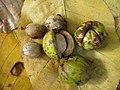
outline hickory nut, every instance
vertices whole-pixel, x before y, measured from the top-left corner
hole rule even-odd
[[[41,46],[37,43],[32,41],[30,42],[29,42],[24,45],[22,50],[24,55],[30,58],[34,58],[39,56],[41,53]]]
[[[105,28],[103,24],[97,21],[90,21],[86,22],[80,25],[74,33],[74,37],[79,46],[83,47],[83,48],[88,50],[96,48],[99,48],[102,44],[107,35],[106,30],[105,32]]]
[[[40,25],[36,23],[30,23],[32,24],[28,24],[25,29],[25,31],[29,37],[30,36],[32,38],[42,38],[44,35],[45,31],[42,25]]]
[[[77,56],[72,56],[74,57],[69,57],[67,61],[68,62],[66,62],[60,66],[59,67],[58,71],[59,75],[63,81],[64,81],[69,84],[77,84],[78,85],[85,84],[89,79],[90,78],[89,75],[88,71],[90,71],[88,69],[90,65],[89,65],[83,57]]]
[[[55,31],[59,30],[65,26],[66,24],[65,20],[63,19],[61,15],[57,14],[58,15],[52,15],[48,17],[45,23],[45,26],[50,30],[54,30]]]
[[[72,36],[66,31],[61,30],[59,33],[55,33],[55,32],[51,30],[52,31],[48,31],[43,38],[43,49],[47,56],[51,57],[49,58],[57,59],[61,58],[63,55],[65,57],[70,55],[73,51],[74,47],[74,42]]]

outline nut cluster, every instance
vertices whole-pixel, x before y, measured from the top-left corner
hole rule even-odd
[[[64,81],[67,83],[80,85],[86,83],[89,79],[89,73],[88,73],[90,66],[87,61],[83,57],[77,56],[70,56],[72,53],[74,49],[74,40],[70,33],[66,31],[65,26],[66,28],[66,22],[64,18],[61,15],[57,14],[58,15],[53,15],[49,16],[44,25],[48,30],[47,34],[46,32],[45,34],[45,28],[44,30],[43,25],[41,25],[34,23],[30,24],[26,27],[25,31],[27,34],[29,36],[34,39],[38,38],[42,38],[43,39],[42,46],[35,42],[30,42],[26,43],[23,47],[23,54],[28,57],[31,58],[39,57],[41,55],[41,51],[43,47],[43,50],[47,56],[53,59],[58,60],[58,59],[63,61],[66,60],[59,66],[58,71],[59,75],[63,81]],[[99,48],[102,44],[107,35],[103,24],[97,21],[89,21],[80,25],[74,33],[74,37],[79,46],[84,48],[85,49],[89,50],[92,49]]]
[[[43,43],[42,45],[43,49],[47,56],[53,59],[60,59],[60,58],[69,56],[73,51],[74,47],[74,41],[72,36],[65,30],[64,30],[66,26],[66,22],[64,18],[60,15],[59,14],[55,15],[52,15],[48,17],[45,23],[45,25],[41,25],[37,23],[32,23],[27,25],[25,29],[26,34],[32,38],[35,39],[43,38]],[[38,43],[33,42],[29,42],[23,46],[23,53],[24,55],[29,57],[31,58],[40,56],[40,45],[36,44]],[[45,34],[46,31],[44,27],[42,26],[45,26],[48,30],[49,31]]]

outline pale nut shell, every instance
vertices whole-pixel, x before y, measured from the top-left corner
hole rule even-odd
[[[40,56],[41,52],[41,47],[38,43],[34,42],[30,42],[26,43],[23,47],[22,52],[23,50],[23,55],[24,55],[30,58],[34,58]]]
[[[45,26],[50,30],[55,30],[55,31],[59,30],[65,25],[65,21],[61,16],[57,14],[58,15],[52,15],[48,17],[45,23]]]
[[[55,40],[56,38],[56,43],[57,47],[61,54],[62,53],[66,50],[67,45],[65,37],[61,34],[59,33],[58,33],[54,36],[56,37]]]

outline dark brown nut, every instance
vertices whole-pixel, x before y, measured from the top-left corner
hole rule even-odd
[[[45,32],[45,30],[43,26],[39,24],[35,23],[30,23],[32,24],[28,24],[25,29],[25,31],[29,37],[30,36],[32,38],[42,38],[44,36]]]

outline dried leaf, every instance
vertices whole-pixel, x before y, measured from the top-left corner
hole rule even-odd
[[[12,87],[11,83],[13,83],[14,84],[12,88],[13,89],[17,89],[19,88],[25,90],[31,88],[30,85],[29,80],[26,75],[24,70],[20,77],[16,78],[15,79],[12,75],[11,77],[10,71],[12,67],[16,62],[16,57],[19,58],[19,61],[25,61],[25,68],[30,79],[33,89],[38,90],[115,90],[119,80],[120,80],[120,59],[119,61],[120,55],[119,56],[120,50],[120,42],[115,30],[114,15],[118,15],[119,11],[115,11],[115,14],[111,13],[110,11],[108,0],[73,0],[25,0],[24,5],[22,9],[21,20],[20,18],[19,26],[24,28],[26,25],[32,22],[43,24],[49,15],[54,14],[60,14],[67,20],[68,24],[68,30],[72,35],[75,30],[82,22],[90,20],[96,20],[102,22],[105,26],[108,36],[104,45],[102,48],[90,51],[88,51],[84,50],[76,45],[73,55],[81,55],[86,58],[92,61],[93,63],[93,71],[91,71],[91,79],[85,84],[81,86],[76,86],[65,84],[59,77],[57,71],[58,65],[59,67],[59,62],[52,60],[49,58],[44,54],[41,55],[41,57],[33,59],[27,59],[23,57],[23,58],[19,55],[21,54],[20,50],[20,46],[21,44],[21,48],[26,42],[33,40],[33,39],[29,38],[25,33],[24,30],[19,29],[10,34],[6,35],[4,34],[0,34],[0,46],[1,44],[0,51],[0,60],[1,58],[0,65],[1,69],[0,80],[0,88],[5,88],[5,89],[9,88],[6,86]],[[33,41],[35,41],[41,44],[43,40],[39,39],[38,39]],[[109,2],[115,2],[115,0],[109,0]],[[114,5],[119,6],[118,3],[113,3]],[[5,68],[8,67],[9,65],[9,68]],[[19,1],[21,0],[16,0]],[[22,83],[25,82],[27,83]]]
[[[25,67],[30,79],[32,85],[35,90],[63,90],[67,90],[65,89],[71,90],[75,89],[76,90],[80,89],[83,90],[115,90],[118,82],[120,78],[120,69],[119,64],[120,64],[119,60],[120,56],[119,57],[120,47],[120,42],[115,30],[115,25],[113,16],[105,2],[102,0],[73,0],[38,0],[34,1],[30,0],[26,0],[23,7],[22,12],[22,16],[20,20],[20,26],[23,27],[32,22],[43,24],[48,16],[54,14],[60,14],[67,20],[68,24],[68,30],[72,35],[75,30],[82,22],[90,20],[96,20],[102,22],[105,26],[108,36],[104,45],[102,48],[90,51],[87,51],[82,49],[76,45],[73,55],[81,55],[88,59],[92,61],[95,67],[91,73],[91,78],[88,82],[87,84],[78,87],[76,86],[68,85],[63,82],[60,80],[56,70],[59,64],[58,62],[57,65],[54,61],[50,60],[47,56],[43,55],[42,54],[40,58],[27,60],[26,58],[25,61]],[[19,38],[21,42],[21,46],[26,42],[30,41],[29,37],[23,32],[25,31],[18,31],[17,33]],[[114,1],[112,0],[108,0],[112,2]]]
[[[11,31],[17,28],[18,26],[18,21],[19,19],[22,6],[24,0],[0,0],[0,32],[2,32],[6,33]]]
[[[110,10],[113,15],[115,23],[115,27],[116,33],[118,36],[120,41],[120,0],[104,0],[104,1]]]

